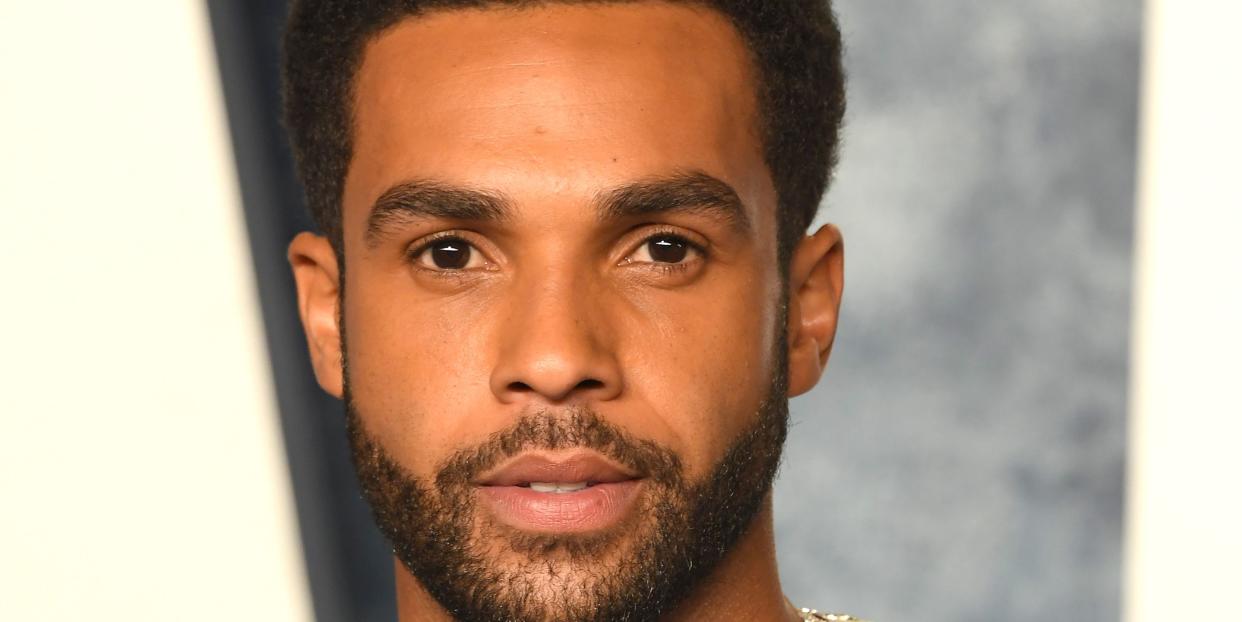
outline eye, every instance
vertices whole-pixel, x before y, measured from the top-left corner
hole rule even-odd
[[[459,237],[447,236],[432,241],[420,248],[415,255],[416,262],[423,268],[440,271],[455,271],[481,267],[484,263],[484,257],[470,243]]]
[[[669,234],[660,234],[649,238],[638,248],[630,258],[631,262],[666,264],[680,264],[698,256],[700,252],[697,246],[685,238],[677,235]]]

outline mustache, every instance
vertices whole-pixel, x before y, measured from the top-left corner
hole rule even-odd
[[[545,410],[522,416],[509,427],[494,433],[483,443],[457,451],[441,462],[436,470],[435,485],[441,490],[463,489],[482,474],[506,460],[526,451],[541,450],[551,451],[578,448],[591,449],[660,484],[677,487],[684,482],[683,465],[676,453],[649,440],[636,438],[584,406],[559,411]]]

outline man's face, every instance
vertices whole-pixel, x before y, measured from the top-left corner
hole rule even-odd
[[[642,592],[642,574],[679,572],[664,567],[700,549],[727,548],[753,518],[769,486],[783,434],[785,396],[782,286],[776,256],[776,199],[758,137],[753,69],[744,43],[724,18],[703,9],[652,3],[441,12],[405,20],[370,41],[356,77],[353,155],[343,196],[343,331],[347,372],[343,375],[361,476],[382,525],[411,570],[443,604],[466,607],[481,585],[459,585],[482,572],[493,588],[489,605],[532,617],[556,617]],[[706,511],[738,513],[719,524],[689,525]],[[419,568],[419,556],[450,568]]]

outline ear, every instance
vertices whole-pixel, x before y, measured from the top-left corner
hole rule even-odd
[[[814,234],[803,239],[794,250],[789,273],[788,352],[789,385],[788,390],[790,398],[805,393],[817,384],[827,363],[835,337],[843,287],[843,241],[839,230],[834,225],[824,225]]]
[[[325,237],[304,232],[298,234],[290,244],[287,255],[295,277],[299,313],[307,340],[312,363],[318,382],[325,391],[339,398],[343,396],[343,377],[339,317],[339,268],[336,255],[330,243]]]

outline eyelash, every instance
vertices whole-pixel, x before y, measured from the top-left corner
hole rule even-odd
[[[431,248],[436,243],[443,240],[455,238],[464,240],[470,242],[460,232],[453,230],[448,230],[431,234],[427,237],[422,239],[421,243],[411,248],[406,254],[412,259],[416,258]]]

